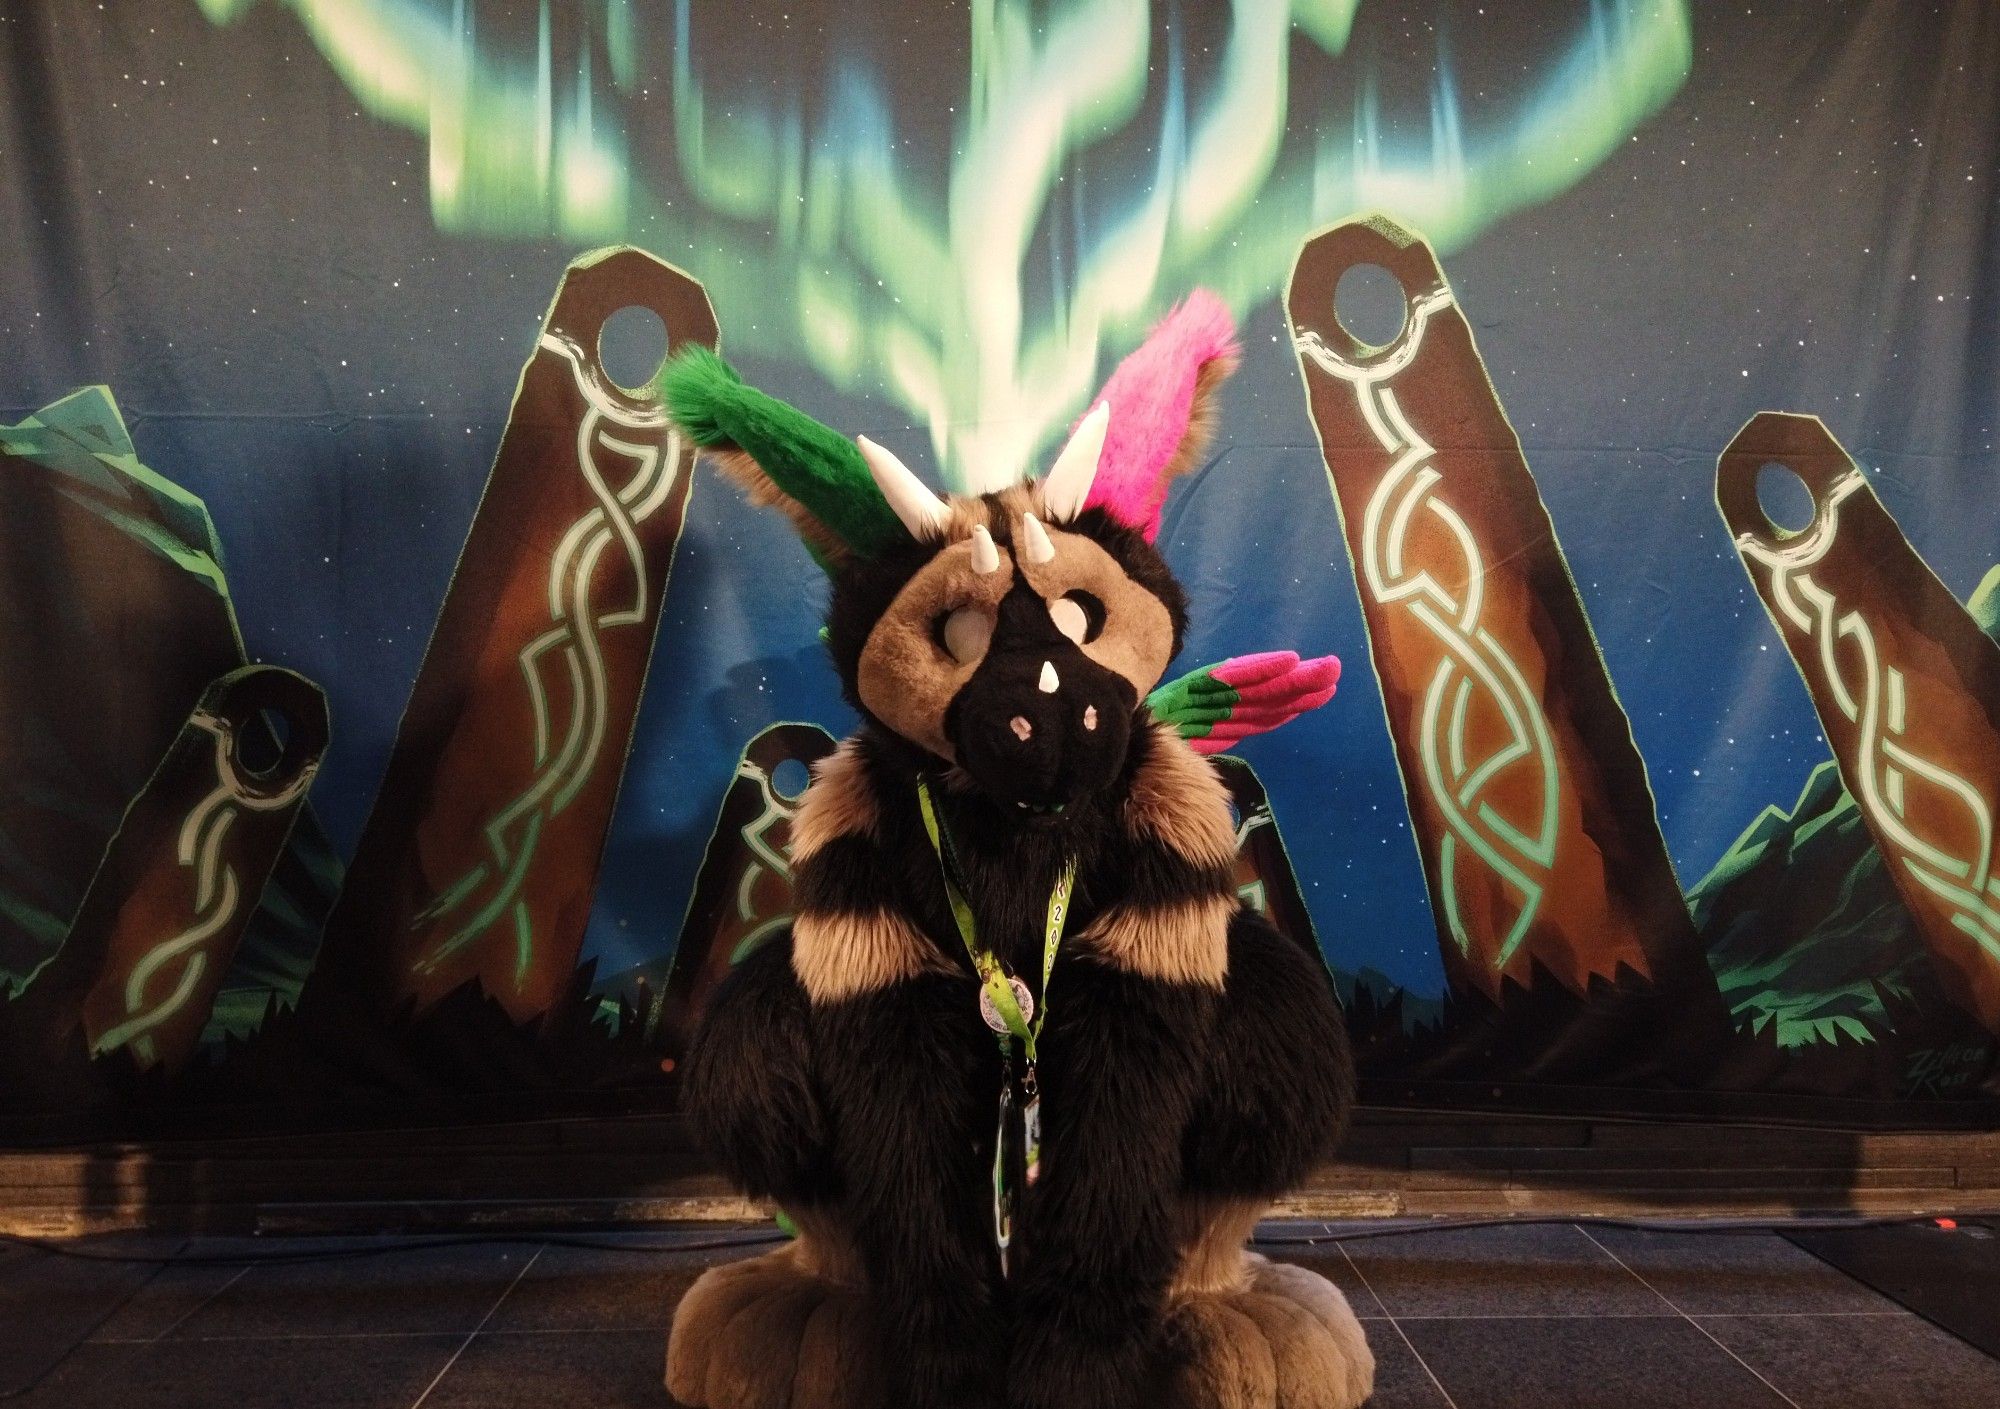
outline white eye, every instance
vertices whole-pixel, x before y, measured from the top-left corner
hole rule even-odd
[[[1048,609],[1052,621],[1059,632],[1074,643],[1082,644],[1088,632],[1088,617],[1083,607],[1077,602],[1066,596],[1049,603]]]
[[[993,618],[981,609],[967,605],[952,612],[944,620],[940,634],[945,649],[960,664],[969,664],[983,656],[990,642],[994,628]]]

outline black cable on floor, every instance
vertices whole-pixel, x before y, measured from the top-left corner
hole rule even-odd
[[[333,1261],[398,1253],[490,1245],[542,1245],[624,1253],[680,1253],[754,1248],[786,1241],[789,1236],[774,1227],[702,1238],[683,1238],[665,1234],[670,1241],[651,1243],[529,1231],[457,1235],[321,1249],[293,1249],[265,1253],[152,1255],[102,1252],[58,1241],[0,1233],[1,1242],[75,1259],[127,1264],[240,1266]],[[1934,1216],[1656,1220],[1601,1216],[1548,1215],[1451,1219],[1447,1218],[1345,1227],[1322,1221],[1317,1232],[1256,1234],[1249,1241],[1253,1248],[1291,1248],[1479,1229],[1575,1225],[1631,1231],[1707,1235],[1752,1235],[1804,1231],[1855,1230],[1935,1224]],[[1954,1221],[1971,1221],[1995,1215],[1963,1214]]]
[[[1654,1220],[1588,1215],[1551,1215],[1430,1220],[1348,1228],[1322,1222],[1323,1232],[1297,1235],[1259,1234],[1249,1240],[1253,1247],[1298,1247],[1429,1233],[1494,1228],[1568,1225],[1646,1232],[1709,1235],[1752,1235],[1803,1231],[1856,1230],[1938,1224],[1937,1216],[1921,1215],[1858,1217]],[[1975,1221],[1995,1215],[1963,1214],[1953,1216],[1952,1223]]]
[[[385,1241],[336,1248],[300,1249],[262,1253],[154,1255],[97,1251],[58,1241],[0,1233],[0,1242],[79,1260],[142,1265],[239,1266],[335,1261],[407,1252],[494,1245],[548,1245],[617,1252],[676,1253],[755,1247],[787,1240],[788,1235],[775,1229],[656,1244],[642,1244],[572,1235],[519,1232],[463,1235],[392,1241],[395,1235],[380,1235]]]

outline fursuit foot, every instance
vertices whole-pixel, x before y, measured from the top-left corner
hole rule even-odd
[[[669,1335],[665,1368],[666,1391],[689,1409],[885,1409],[878,1392],[882,1381],[865,1295],[858,1287],[831,1274],[819,1249],[804,1238],[764,1255],[710,1269],[697,1280],[679,1303]]]
[[[1171,1310],[1166,1329],[1166,1405],[1173,1409],[1356,1409],[1373,1393],[1374,1361],[1361,1326],[1339,1289],[1308,1269],[1245,1254],[1240,1277],[1232,1287],[1187,1293]]]

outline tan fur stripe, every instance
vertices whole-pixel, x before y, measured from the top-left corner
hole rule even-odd
[[[1227,975],[1227,927],[1238,906],[1234,894],[1221,894],[1159,907],[1115,907],[1103,913],[1078,937],[1087,947],[1117,968],[1155,980],[1221,988]]]
[[[1125,821],[1134,832],[1155,839],[1193,864],[1205,868],[1233,868],[1238,844],[1227,791],[1212,764],[1196,753],[1169,724],[1155,723],[1151,752],[1136,774],[1125,807]]]
[[[830,1002],[874,992],[927,972],[949,972],[949,966],[932,944],[904,917],[885,909],[862,914],[802,912],[794,921],[792,969],[812,1002]]]
[[[790,827],[791,853],[796,866],[837,838],[856,835],[873,838],[878,822],[878,808],[856,740],[848,739],[812,768],[812,781],[800,801]]]
[[[1197,1294],[1244,1290],[1249,1283],[1249,1269],[1245,1259],[1245,1245],[1268,1205],[1264,1199],[1188,1199],[1175,1210],[1175,1237],[1180,1249],[1180,1260],[1167,1294],[1171,1302]]]

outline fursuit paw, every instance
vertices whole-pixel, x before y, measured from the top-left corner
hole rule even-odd
[[[665,1380],[666,1391],[689,1409],[883,1409],[879,1392],[881,1374],[863,1292],[826,1280],[806,1265],[798,1243],[763,1255],[708,1270],[693,1284],[676,1309],[667,1349]]]
[[[1373,1393],[1374,1361],[1361,1327],[1341,1293],[1327,1281],[1306,1269],[1250,1255],[1245,1260],[1248,1283],[1238,1289],[1192,1293],[1170,1312],[1166,1335],[1166,1403],[1173,1409],[1356,1409]]]

